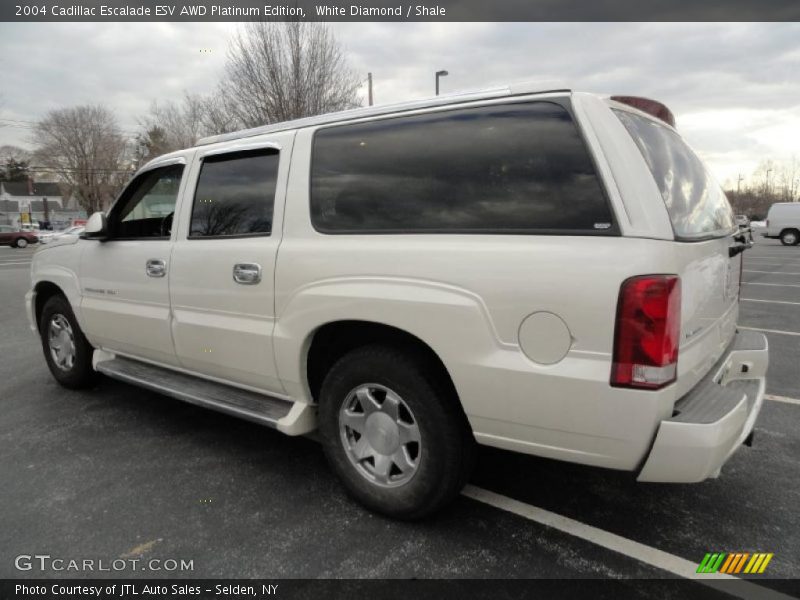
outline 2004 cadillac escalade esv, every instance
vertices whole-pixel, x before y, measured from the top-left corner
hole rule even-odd
[[[696,482],[718,475],[723,464],[751,434],[763,400],[769,351],[763,334],[736,330],[742,252],[745,248],[725,195],[672,125],[672,115],[663,104],[635,97],[605,97],[562,90],[539,92],[513,87],[399,105],[365,108],[207,138],[194,147],[163,156],[142,167],[107,214],[93,214],[83,236],[36,252],[26,308],[54,377],[67,388],[89,386],[96,372],[299,435],[318,429],[329,462],[350,493],[370,508],[404,519],[427,515],[454,497],[466,482],[475,443],[551,458],[635,472],[641,482]]]

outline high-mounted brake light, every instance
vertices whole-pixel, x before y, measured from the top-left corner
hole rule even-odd
[[[617,96],[611,96],[611,100],[630,106],[659,119],[673,127],[676,126],[674,115],[667,106],[660,102],[647,98],[635,96],[625,96],[619,95]]]
[[[673,275],[649,275],[630,278],[622,284],[618,304],[611,381],[612,386],[651,389],[659,389],[675,381],[677,374],[677,365],[680,335],[680,279]]]

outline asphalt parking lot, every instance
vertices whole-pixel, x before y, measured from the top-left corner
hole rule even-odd
[[[60,388],[49,375],[38,342],[28,328],[22,303],[29,281],[29,262],[34,250],[0,249],[0,578],[27,577],[13,566],[16,555],[42,553],[68,558],[156,557],[193,560],[193,572],[148,572],[147,577],[426,578],[655,578],[675,576],[661,561],[649,559],[643,548],[697,565],[707,552],[774,552],[766,573],[749,579],[756,584],[800,596],[800,376],[800,248],[760,239],[745,257],[740,326],[766,331],[770,346],[769,395],[756,428],[753,448],[741,447],[717,479],[694,485],[637,484],[630,474],[566,464],[483,448],[468,493],[443,513],[422,523],[397,523],[364,511],[342,493],[314,440],[294,438],[105,378],[91,391],[73,392]],[[543,524],[554,515],[568,518],[554,527]],[[45,571],[36,577],[62,577],[69,574]]]

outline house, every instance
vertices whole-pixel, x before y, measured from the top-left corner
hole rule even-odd
[[[13,182],[0,182],[0,223],[20,227],[32,222],[42,224],[49,220],[50,225],[56,229],[67,227],[71,225],[75,219],[86,219],[85,211],[64,208],[66,203],[58,184],[50,182],[35,182],[29,180]]]

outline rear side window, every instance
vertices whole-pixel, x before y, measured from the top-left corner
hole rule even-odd
[[[577,128],[566,108],[550,101],[455,110],[325,128],[315,134],[312,155],[311,192],[311,214],[314,227],[323,233],[423,233],[430,232],[471,233],[527,233],[531,232],[582,233],[611,233],[612,216],[592,162]]]
[[[672,130],[649,119],[626,111],[614,111],[633,138],[642,153],[659,188],[664,201],[677,239],[692,240],[728,235],[735,226],[734,216],[728,200],[720,186],[707,171],[702,162],[680,136]]]
[[[195,194],[189,238],[253,235],[269,235],[271,231],[279,158],[278,151],[270,149],[235,153],[204,158]]]

